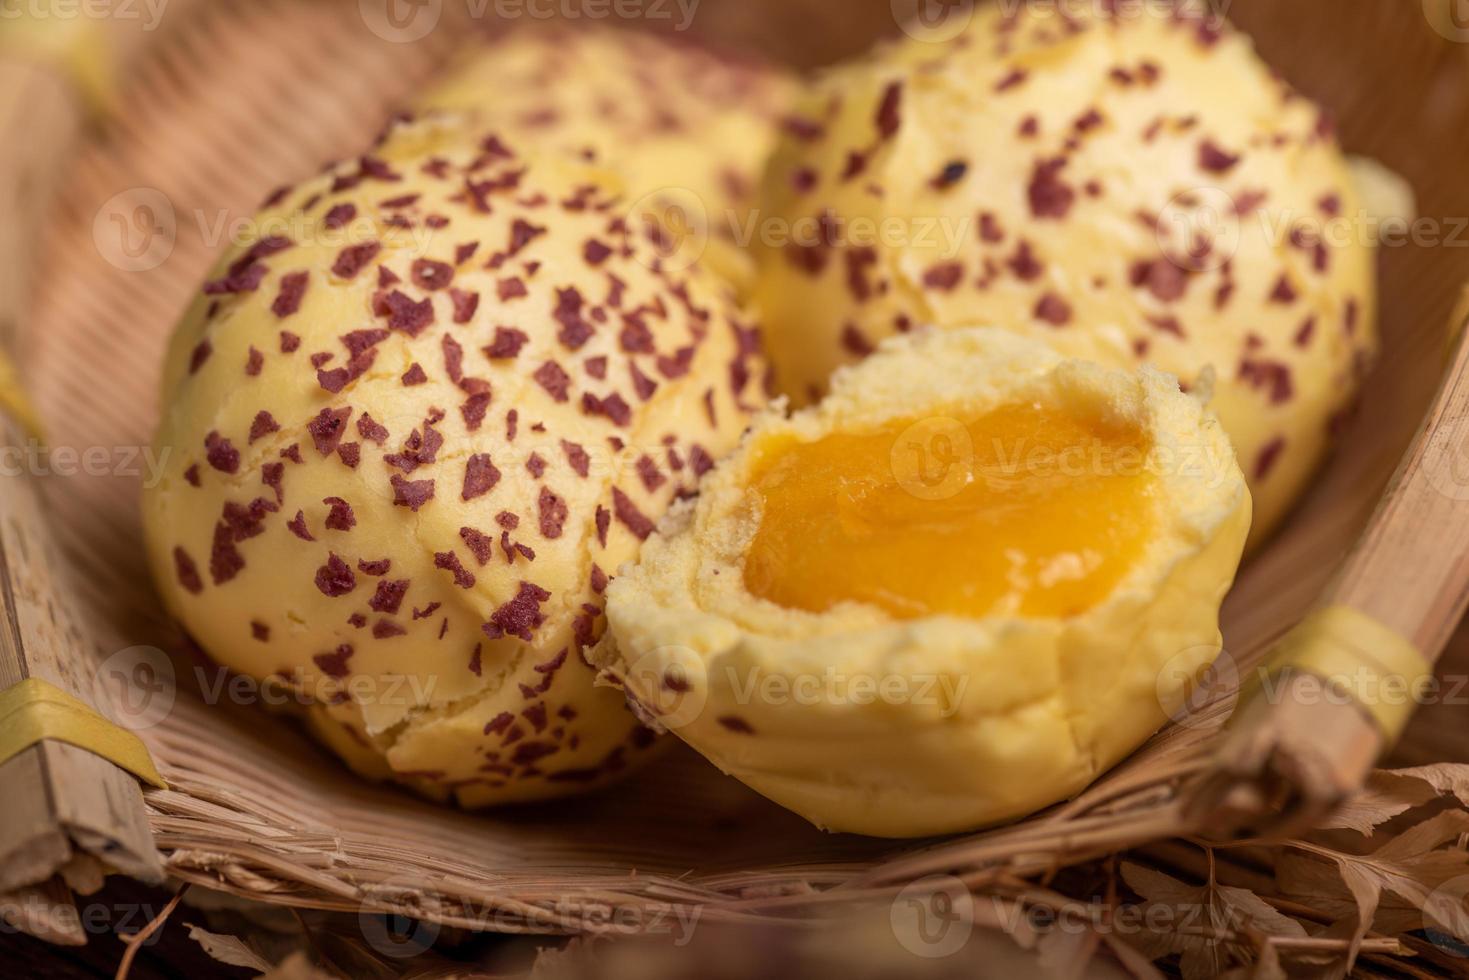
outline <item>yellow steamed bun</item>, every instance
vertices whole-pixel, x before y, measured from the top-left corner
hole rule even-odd
[[[622,217],[618,181],[579,162],[529,155],[517,140],[440,117],[401,124],[368,154],[274,197],[256,219],[254,236],[227,253],[178,328],[164,371],[164,413],[156,441],[168,460],[165,478],[144,497],[147,545],[169,611],[211,656],[232,670],[298,690],[315,731],[360,771],[470,806],[556,796],[612,779],[650,739],[614,692],[596,690],[582,649],[598,637],[607,575],[633,556],[663,510],[735,443],[762,396],[756,338],[721,285],[697,267],[670,273]]]
[[[989,328],[926,332],[888,341],[865,363],[839,373],[826,400],[787,419],[772,411],[758,420],[739,450],[705,481],[698,500],[674,509],[641,557],[608,588],[608,632],[592,655],[643,717],[676,733],[724,771],[824,828],[897,838],[960,831],[1020,816],[1076,793],[1178,713],[1194,677],[1220,650],[1218,611],[1238,566],[1250,519],[1250,496],[1222,427],[1171,377],[1147,367],[1135,374],[1063,358],[1035,341]]]
[[[523,28],[468,46],[418,104],[430,108],[472,110],[494,127],[592,158],[621,172],[640,211],[665,221],[678,242],[702,253],[710,267],[746,290],[754,271],[748,255],[734,243],[748,223],[762,169],[775,143],[778,123],[796,92],[794,77],[772,66],[726,56],[684,39],[631,30],[545,26]]]
[[[921,324],[992,322],[1043,339],[1065,355],[1123,367],[1152,363],[1213,397],[1211,405],[1230,434],[1254,494],[1256,535],[1273,527],[1307,483],[1372,359],[1376,344],[1373,243],[1350,172],[1321,110],[1272,75],[1243,34],[1183,3],[1171,14],[1158,4],[1082,5],[986,4],[963,33],[948,41],[906,39],[823,75],[807,93],[765,176],[757,297],[778,387],[801,402],[817,396],[835,367],[858,360],[885,337]]]

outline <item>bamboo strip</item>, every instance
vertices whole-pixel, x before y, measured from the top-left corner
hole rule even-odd
[[[1469,336],[1456,326],[1457,349],[1435,400],[1368,526],[1320,601],[1321,607],[1346,606],[1367,614],[1412,642],[1430,666],[1437,661],[1469,605]],[[1383,732],[1361,706],[1330,697],[1320,677],[1302,674],[1290,677],[1275,698],[1256,697],[1241,714],[1219,754],[1215,769],[1190,792],[1189,807],[1215,833],[1243,832],[1287,837],[1305,832],[1362,783],[1398,732]],[[1378,697],[1411,697],[1406,678],[1387,678],[1404,683],[1401,690],[1367,692]]]
[[[11,892],[48,881],[79,854],[88,854],[112,868],[144,880],[162,881],[162,866],[149,831],[140,790],[134,778],[98,756],[66,744],[43,741],[0,766],[0,892]],[[86,633],[70,609],[60,571],[64,568],[46,531],[47,524],[32,478],[12,476],[0,484],[0,613],[0,688],[31,677],[40,678],[83,700],[95,703],[94,666]],[[0,447],[24,446],[26,438],[16,423],[4,418]]]
[[[0,211],[0,357],[24,341],[31,314],[32,288],[44,229],[66,175],[65,162],[85,131],[88,114],[104,107],[127,67],[169,33],[120,15],[83,21],[34,10],[0,55]],[[48,740],[28,748],[0,767],[0,893],[44,911],[12,925],[59,943],[86,941],[71,912],[71,885],[93,884],[99,867],[151,882],[163,881],[162,862],[152,840],[140,790],[134,778],[91,752]],[[34,474],[7,474],[0,484],[0,690],[31,677],[43,679],[100,710],[91,639],[77,617],[44,509]],[[13,419],[0,417],[0,448],[28,457],[30,435]],[[195,0],[172,4],[172,20],[179,21]]]

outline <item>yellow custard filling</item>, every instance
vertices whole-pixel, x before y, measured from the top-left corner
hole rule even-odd
[[[1151,537],[1155,516],[1155,479],[1146,466],[1151,440],[1133,425],[1027,402],[1004,407],[967,421],[945,416],[895,422],[868,433],[834,433],[811,443],[789,438],[763,448],[751,487],[762,503],[760,523],[747,557],[744,578],[750,593],[786,607],[821,613],[846,600],[870,604],[901,620],[936,615],[1062,618],[1082,614],[1106,598],[1142,555]]]

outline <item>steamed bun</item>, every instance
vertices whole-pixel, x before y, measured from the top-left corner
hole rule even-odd
[[[1332,427],[1352,402],[1376,349],[1374,247],[1351,172],[1323,112],[1271,73],[1245,37],[1195,3],[1157,5],[986,4],[953,40],[907,39],[825,73],[804,97],[767,173],[763,194],[766,220],[791,234],[760,236],[758,301],[779,389],[802,402],[818,397],[835,368],[862,358],[884,338],[920,325],[996,324],[1043,340],[1062,354],[1125,368],[1150,363],[1207,393],[1235,446],[1254,495],[1256,535],[1275,525],[1302,490],[1327,448]]]
[[[727,773],[824,828],[895,838],[957,832],[1018,817],[1074,795],[1181,711],[1195,676],[1220,652],[1219,608],[1235,576],[1250,521],[1250,498],[1224,430],[1172,377],[1155,370],[1122,371],[1062,358],[1040,343],[997,328],[926,331],[889,339],[864,363],[838,373],[828,398],[788,418],[774,411],[761,416],[737,451],[705,482],[697,501],[679,507],[633,567],[609,587],[609,630],[593,654],[642,714],[689,743]]]
[[[146,492],[144,511],[151,562],[168,609],[220,665],[295,691],[317,733],[360,771],[470,806],[555,796],[608,781],[652,741],[616,694],[597,689],[581,651],[602,632],[602,592],[619,566],[635,556],[660,514],[733,446],[763,398],[757,339],[722,285],[697,267],[668,271],[653,245],[623,219],[619,179],[574,160],[530,153],[516,138],[468,128],[455,118],[400,124],[370,153],[272,197],[254,223],[255,235],[226,254],[177,330],[169,354],[157,444],[168,460],[165,478]]]
[[[720,53],[689,40],[632,30],[543,26],[517,29],[469,45],[418,102],[422,107],[470,111],[498,129],[581,155],[617,170],[626,180],[629,196],[645,214],[662,219],[669,233],[741,289],[748,289],[754,266],[738,242],[754,203],[759,180],[776,140],[778,125],[797,89],[793,77],[773,66]]]

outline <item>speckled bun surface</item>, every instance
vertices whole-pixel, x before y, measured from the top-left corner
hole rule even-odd
[[[887,341],[864,363],[838,373],[828,398],[787,418],[774,409],[761,417],[737,451],[705,481],[699,499],[674,508],[632,566],[609,586],[607,634],[591,654],[646,719],[675,733],[727,773],[826,829],[900,838],[957,832],[1021,816],[1071,796],[1142,743],[1182,706],[1195,675],[1220,652],[1218,612],[1238,566],[1250,522],[1250,495],[1222,427],[1172,377],[1150,368],[1130,373],[1063,358],[1035,341],[996,328],[930,330]],[[765,514],[752,487],[770,449],[881,427],[890,421],[960,417],[1030,403],[1109,420],[1145,432],[1151,447],[1142,466],[1156,473],[1156,488],[1135,505],[1150,508],[1152,531],[1129,570],[1099,603],[1073,616],[1010,615],[894,617],[871,603],[850,600],[820,611],[789,607],[753,594],[744,571]],[[830,506],[861,531],[866,511],[833,486]]]
[[[298,691],[315,732],[360,771],[471,806],[560,795],[613,779],[652,741],[615,692],[597,690],[581,651],[602,632],[602,596],[610,574],[635,555],[660,514],[733,446],[763,398],[757,337],[720,282],[696,268],[665,270],[654,246],[623,220],[620,179],[577,160],[532,155],[515,139],[440,116],[401,123],[367,154],[270,198],[248,238],[228,251],[181,322],[169,352],[157,445],[168,461],[165,476],[144,498],[147,545],[167,608],[210,656],[232,670]]]
[[[592,26],[524,26],[467,46],[418,102],[423,107],[473,111],[492,127],[590,158],[618,171],[625,178],[630,199],[640,202],[647,215],[668,216],[675,235],[685,237],[713,269],[746,289],[754,270],[747,254],[733,243],[755,201],[759,178],[776,141],[779,122],[796,93],[796,80],[787,72],[765,63],[724,55],[683,36]]]
[[[779,389],[801,402],[818,395],[833,369],[860,359],[884,338],[917,325],[993,322],[1046,341],[1065,355],[1123,367],[1151,363],[1214,395],[1211,404],[1232,438],[1255,497],[1257,533],[1269,532],[1296,499],[1326,451],[1333,426],[1352,403],[1376,349],[1374,245],[1362,226],[1359,195],[1325,115],[1270,72],[1245,36],[1214,15],[1193,16],[1184,2],[1174,10],[1154,4],[991,4],[977,8],[967,30],[948,40],[906,38],[820,76],[796,110],[763,183],[763,215],[793,229],[789,241],[761,236],[758,301]]]

